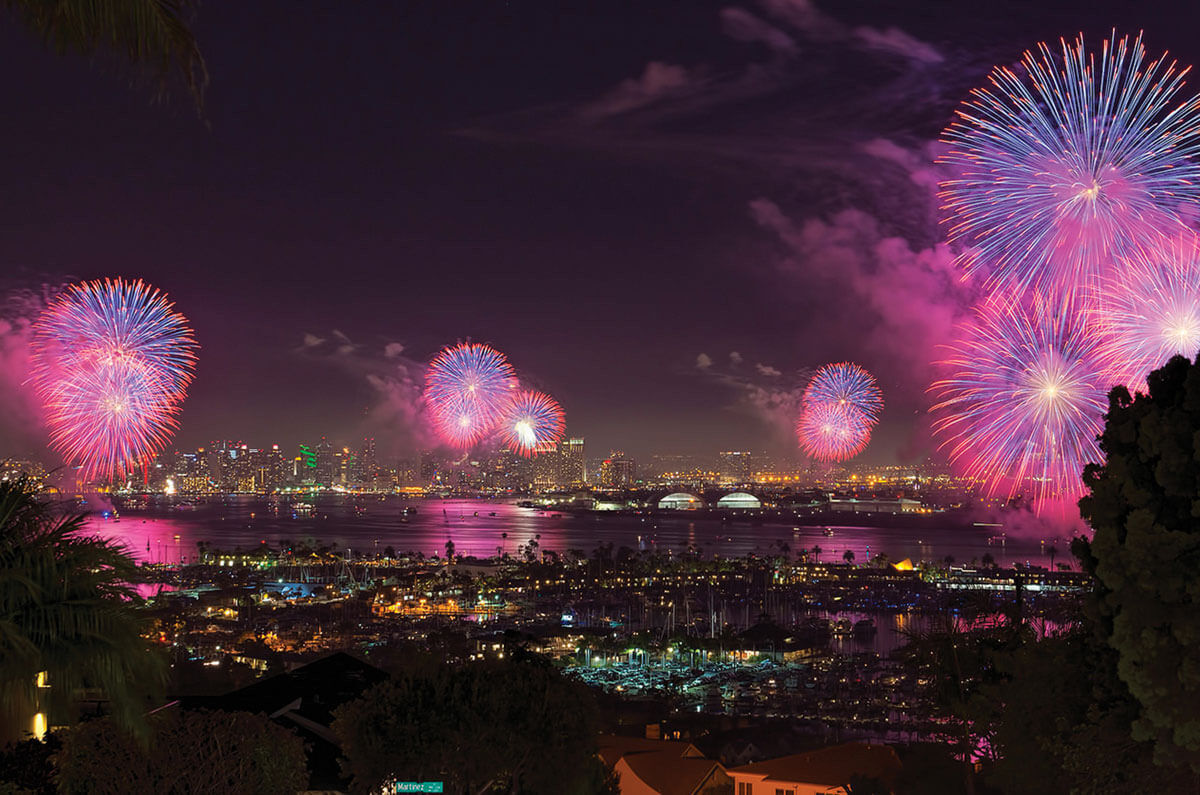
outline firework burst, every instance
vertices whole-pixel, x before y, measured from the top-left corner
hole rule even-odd
[[[801,398],[801,410],[796,427],[797,437],[806,453],[820,461],[841,461],[855,456],[866,447],[883,406],[882,396],[873,375],[854,363],[844,362],[824,366],[815,373]]]
[[[1180,98],[1186,72],[1164,57],[1147,61],[1142,39],[1116,38],[1115,32],[1097,54],[1086,50],[1082,36],[1070,44],[1062,39],[1060,53],[1041,43],[1036,53],[1026,52],[1019,68],[997,67],[989,77],[991,85],[974,91],[942,138],[951,150],[942,160],[956,169],[958,176],[942,183],[940,195],[952,216],[951,238],[967,246],[959,265],[984,277],[989,288],[1020,294],[1032,289],[1055,299],[1070,298],[1080,287],[1093,287],[1115,257],[1129,254],[1157,235],[1175,229],[1200,195],[1200,97]]]
[[[1082,493],[1081,473],[1084,465],[1101,459],[1095,439],[1100,430],[1107,386],[1100,350],[1100,336],[1085,323],[1085,313],[1053,306],[1036,297],[1023,307],[996,298],[984,302],[964,327],[947,360],[943,362],[948,376],[930,388],[936,394],[934,430],[952,463],[983,484],[987,496],[1029,496],[1038,504],[1057,498],[1075,498]]]
[[[850,362],[824,365],[817,371],[805,391],[802,400],[804,404],[826,403],[852,407],[872,423],[876,422],[883,407],[882,396],[875,379],[870,373],[858,365]]]
[[[552,450],[563,437],[564,427],[564,414],[560,405],[551,396],[535,391],[521,391],[515,395],[504,410],[500,425],[501,439],[510,450],[523,456],[530,457]]]
[[[819,461],[828,462],[844,461],[861,453],[869,441],[873,425],[864,414],[851,406],[834,403],[818,403],[802,407],[796,426],[796,432],[801,448],[806,454]]]
[[[1121,261],[1121,267],[1114,270],[1093,302],[1090,319],[1103,333],[1101,353],[1111,383],[1121,383],[1133,390],[1145,389],[1145,375],[1177,354],[1193,359],[1200,348],[1200,240],[1193,232],[1186,232],[1144,248]]]
[[[177,426],[177,416],[192,378],[197,345],[184,317],[175,311],[165,294],[140,281],[117,279],[74,284],[53,300],[34,324],[32,343],[33,385],[44,408],[52,445],[72,464],[81,466],[85,477],[110,477],[146,460],[162,449]]]
[[[494,430],[517,385],[515,372],[502,353],[486,345],[470,343],[462,343],[442,350],[431,362],[427,371],[425,396],[436,433],[448,445],[462,449],[470,448]]]

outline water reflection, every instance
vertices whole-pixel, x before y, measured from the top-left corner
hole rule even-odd
[[[676,555],[693,548],[704,556],[785,555],[794,559],[803,550],[820,549],[819,561],[841,562],[849,551],[860,564],[881,553],[894,562],[902,560],[941,562],[948,558],[960,564],[979,562],[988,554],[998,565],[1026,564],[1049,566],[1049,548],[1057,548],[1056,563],[1070,563],[1069,539],[989,542],[990,531],[977,528],[922,527],[902,528],[837,526],[826,528],[692,517],[585,514],[565,514],[519,506],[510,501],[323,496],[303,500],[236,496],[173,504],[163,500],[146,500],[145,507],[120,505],[120,519],[92,515],[88,527],[96,533],[123,542],[139,560],[166,563],[187,562],[197,559],[197,542],[209,542],[214,548],[249,550],[262,545],[278,546],[280,542],[324,544],[352,557],[375,555],[390,546],[396,550],[444,555],[449,540],[459,555],[491,556],[503,551],[515,556],[534,541],[538,550],[562,553],[573,549],[590,556],[600,543]]]

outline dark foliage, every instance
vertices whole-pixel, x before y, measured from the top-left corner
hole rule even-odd
[[[551,666],[533,659],[517,663],[482,663],[401,675],[368,691],[361,699],[338,709],[333,727],[345,756],[345,772],[353,777],[354,791],[373,791],[390,780],[443,781],[450,792],[614,793],[614,785],[596,756],[595,709],[590,694],[580,685],[564,680]]]
[[[303,742],[294,734],[263,716],[242,712],[174,711],[154,717],[152,743],[145,745],[105,720],[88,721],[67,733],[56,764],[59,791],[68,795],[72,793],[119,794],[135,792],[174,793],[178,795],[232,795],[243,793],[290,795],[304,788],[308,779]]]

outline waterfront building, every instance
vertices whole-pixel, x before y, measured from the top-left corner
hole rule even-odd
[[[718,500],[717,507],[720,509],[760,509],[762,506],[761,500],[751,494],[744,492],[733,492],[722,497]]]
[[[705,502],[700,498],[694,495],[683,492],[676,492],[668,495],[660,499],[657,506],[661,510],[697,510],[706,507]]]
[[[922,511],[922,503],[918,500],[906,498],[890,499],[858,499],[854,498],[844,499],[834,498],[829,500],[829,509],[834,512],[865,513],[917,513]]]

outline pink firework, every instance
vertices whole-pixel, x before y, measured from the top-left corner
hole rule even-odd
[[[874,422],[860,410],[848,404],[817,402],[802,407],[796,426],[796,432],[801,447],[806,454],[819,461],[834,462],[844,461],[861,453],[868,444]]]
[[[1087,315],[1068,305],[1051,304],[1035,296],[1027,306],[1013,306],[1006,298],[994,296],[977,308],[975,318],[961,328],[949,358],[941,363],[947,375],[930,388],[936,394],[934,430],[952,463],[982,484],[987,495],[1029,496],[1039,508],[1048,500],[1077,498],[1082,492],[1081,472],[1087,463],[1102,460],[1096,442],[1106,404],[1107,380],[1097,330],[1086,322]]]
[[[564,414],[560,405],[551,396],[535,391],[523,391],[516,394],[505,410],[500,425],[501,438],[510,450],[523,456],[530,457],[553,450],[564,434]]]
[[[446,444],[461,449],[469,448],[481,440],[495,429],[517,386],[515,372],[503,354],[486,345],[471,343],[462,343],[442,350],[431,362],[427,371],[425,399],[430,409],[435,431]]]
[[[193,375],[197,345],[184,317],[173,309],[165,294],[142,282],[119,279],[88,282],[72,286],[54,299],[34,324],[32,343],[33,384],[44,408],[52,445],[72,464],[81,466],[84,477],[112,477],[160,452],[176,428],[178,413]]]
[[[1200,240],[1195,233],[1188,231],[1169,238],[1165,237],[1121,260],[1092,302],[1090,321],[1102,331],[1101,354],[1110,384],[1125,384],[1131,391],[1145,390],[1145,376],[1177,354],[1193,359],[1200,350]]]
[[[866,447],[883,406],[883,400],[875,378],[863,368],[851,362],[824,365],[814,375],[803,394],[796,429],[799,441],[805,452],[817,460],[829,462],[842,461],[857,455]]]

